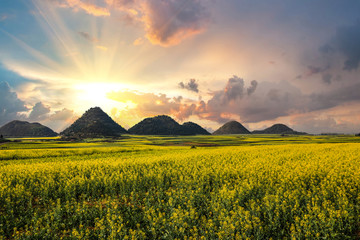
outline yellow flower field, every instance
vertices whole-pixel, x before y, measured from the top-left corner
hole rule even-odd
[[[201,239],[358,239],[360,232],[360,148],[358,143],[327,143],[323,144],[293,144],[275,145],[206,147],[202,148],[149,146],[120,148],[115,146],[84,149],[22,149],[1,151],[0,172],[0,239]]]

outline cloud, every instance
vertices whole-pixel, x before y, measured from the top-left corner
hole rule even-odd
[[[48,115],[48,118],[41,122],[44,124],[49,127],[58,132],[60,132],[62,131],[73,123],[78,117],[79,116],[76,116],[73,110],[70,110],[66,108],[62,108],[64,109],[60,110],[53,112],[54,113]]]
[[[336,132],[349,132],[354,131],[360,119],[360,112],[351,113],[347,113],[346,117],[340,119],[336,112],[331,114],[332,109],[345,109],[350,103],[359,102],[360,98],[360,83],[354,84],[347,87],[339,88],[322,92],[309,94],[305,94],[298,88],[287,81],[273,82],[268,82],[264,81],[259,83],[254,80],[249,83],[236,76],[234,76],[228,79],[223,89],[211,93],[212,95],[207,101],[201,100],[193,100],[181,97],[171,98],[164,94],[144,93],[126,91],[109,93],[108,98],[120,102],[125,103],[129,101],[133,103],[133,107],[127,107],[122,110],[114,110],[113,116],[121,123],[130,122],[135,123],[146,117],[162,114],[170,115],[180,121],[184,121],[192,117],[222,124],[231,120],[237,120],[243,123],[257,124],[263,122],[276,121],[276,119],[291,119],[291,125],[296,126],[297,131],[306,131],[318,133],[323,132],[328,132],[332,129]],[[302,125],[300,116],[307,119]],[[355,116],[354,121],[348,121]],[[327,124],[329,126],[320,126]]]
[[[119,123],[123,126],[128,128],[140,121],[146,117],[150,117],[163,114],[167,115],[171,115],[175,117],[177,113],[182,105],[183,98],[180,96],[171,98],[163,94],[146,93],[126,91],[121,91],[117,92],[113,92],[106,94],[109,99],[128,105],[126,107],[121,109],[113,108],[111,112],[111,116]]]
[[[20,117],[19,113],[23,112],[28,111],[28,109],[25,105],[25,102],[19,99],[16,93],[12,91],[8,83],[6,82],[0,82],[0,125],[6,124],[8,122],[12,120],[17,119]]]
[[[189,90],[190,91],[196,92],[197,93],[199,92],[198,88],[198,84],[195,79],[190,79],[188,83],[186,83],[180,82],[179,85],[180,88]]]
[[[333,78],[332,74],[326,73],[328,74],[323,74],[322,77],[323,82],[329,84],[331,84]]]
[[[106,51],[109,49],[106,46],[98,45],[99,41],[100,43],[99,39],[96,38],[92,36],[88,33],[87,32],[79,31],[78,34],[83,38],[92,43],[97,47],[95,48],[102,50],[102,51]]]
[[[141,38],[136,38],[138,39],[134,40],[133,45],[136,46],[142,45],[144,42],[143,38],[139,37]]]
[[[359,67],[360,57],[360,48],[359,44],[360,40],[360,21],[358,21],[355,25],[351,26],[343,27],[339,28],[336,34],[335,39],[335,45],[338,49],[346,58],[345,62],[344,63],[344,70],[348,70],[349,71],[357,69]]]
[[[360,38],[360,21],[357,21],[354,25],[348,26],[343,26],[338,28],[332,40],[320,48],[320,51],[329,58],[333,58],[335,54],[339,53],[344,58],[343,65],[343,70],[350,71],[355,70],[359,68],[360,58],[360,44],[359,46]]]
[[[229,79],[225,88],[221,91],[216,91],[212,98],[208,100],[204,109],[206,109],[205,113],[199,114],[200,117],[221,123],[232,118],[235,118],[244,122],[256,122],[276,118],[276,117],[286,115],[298,106],[302,96],[300,91],[285,81],[276,83],[263,82],[259,84],[252,82],[250,87],[245,88],[245,84],[243,79],[242,79],[235,76]]]
[[[168,0],[164,1],[152,0],[106,0],[108,5],[116,8],[124,13],[124,20],[129,23],[140,22],[144,25],[147,39],[153,44],[165,47],[173,46],[192,36],[203,32],[206,28],[210,19],[209,14],[204,4],[207,1],[201,0]]]
[[[108,49],[106,46],[98,45],[97,44],[96,48],[102,50],[103,51],[107,51]]]
[[[245,88],[244,80],[235,75],[231,78],[229,78],[227,83],[224,89],[220,91],[215,92],[213,97],[209,102],[210,105],[218,106],[219,105],[225,105],[231,102],[242,98],[247,95],[248,96],[255,92],[255,91],[257,87],[257,82],[258,81],[254,80],[251,82],[251,86],[246,89]]]
[[[190,1],[186,0],[170,0],[166,1],[148,0],[143,2],[142,7],[143,13],[143,17],[142,19],[145,25],[147,33],[147,38],[154,44],[164,46],[170,46],[178,44],[183,40],[201,32],[204,31],[209,19],[207,11],[200,0],[194,0]]]
[[[139,116],[144,117],[157,115],[162,114],[170,114],[175,111],[179,111],[180,103],[182,98],[169,98],[165,94],[144,93],[125,91],[119,92],[112,92],[107,94],[107,97],[112,100],[125,103],[129,101],[136,105],[136,108],[128,109],[128,110]]]
[[[78,34],[85,39],[93,43],[98,43],[99,41],[97,38],[93,37],[88,33],[87,32],[79,31]]]
[[[250,95],[255,92],[256,88],[258,84],[259,83],[255,80],[253,80],[251,81],[251,85],[252,86],[248,87],[247,92],[248,95]]]
[[[189,38],[204,31],[210,21],[210,14],[205,6],[206,0],[161,0],[104,0],[106,7],[101,7],[95,4],[91,1],[83,0],[48,0],[60,7],[73,9],[75,11],[84,11],[89,14],[96,16],[111,16],[111,10],[116,9],[123,14],[119,18],[130,25],[137,25],[139,22],[144,28],[146,33],[146,37],[152,44],[167,47],[176,45]],[[91,41],[94,40],[86,36],[82,36]],[[133,42],[136,43],[141,43],[141,40]]]
[[[46,106],[41,102],[37,102],[39,103],[36,103],[29,115],[28,120],[31,121],[39,121],[43,120],[47,118],[49,113],[50,113],[50,107]]]
[[[331,108],[347,102],[356,101],[360,101],[360,83],[356,83],[351,85],[347,87],[339,88],[333,90],[326,93],[318,93],[312,94],[308,96],[311,103],[310,105],[309,103],[309,110],[311,111]]]
[[[358,111],[355,113],[353,112],[348,115],[344,116],[334,115],[330,113],[326,113],[326,114],[319,112],[310,113],[291,117],[290,122],[291,125],[296,127],[297,131],[307,131],[310,133],[320,134],[323,133],[352,133],[352,134],[360,132],[360,125],[358,120],[360,119],[360,112]],[[356,121],[351,121],[352,118]]]
[[[143,117],[152,116],[162,114],[168,114],[173,116],[178,120],[182,121],[192,116],[197,116],[201,119],[205,119],[222,123],[230,120],[233,115],[239,116],[242,112],[236,107],[240,104],[255,93],[257,88],[257,81],[253,80],[248,88],[245,87],[244,80],[234,75],[233,77],[229,78],[225,87],[223,90],[213,92],[212,98],[207,102],[202,100],[196,101],[189,99],[185,99],[180,96],[176,98],[172,98],[168,97],[164,94],[144,93],[140,93],[125,91],[108,93],[107,98],[124,103],[130,101],[134,103],[136,107],[126,110],[126,114],[130,114]],[[180,83],[179,87],[193,91],[197,90],[197,82],[193,79],[186,83]],[[264,112],[262,108],[259,112],[259,117]],[[278,106],[278,103],[274,103],[274,106]],[[242,111],[245,111],[249,108],[246,108]]]
[[[90,3],[78,1],[75,1],[76,2],[78,2],[78,7],[83,10],[89,14],[96,16],[110,16],[110,13],[108,9],[100,7]],[[68,0],[68,2],[70,1],[75,2],[73,1],[75,0]]]
[[[323,68],[309,65],[308,68],[308,72],[306,74],[307,77],[323,72],[328,68]]]
[[[105,1],[108,6],[112,6],[116,7],[120,9],[131,9],[135,3],[136,0],[105,0]]]
[[[107,8],[101,7],[88,1],[74,0],[49,0],[52,2],[56,4],[57,6],[65,8],[71,8],[75,11],[84,10],[87,14],[91,15],[96,16],[110,16],[110,12]]]
[[[75,115],[73,110],[70,110],[66,108],[61,109],[63,110],[52,111],[50,107],[45,105],[41,102],[37,102],[33,107],[32,110],[28,116],[24,114],[21,115],[20,120],[23,120],[31,122],[39,122],[42,124],[51,128],[55,131],[60,132],[70,125],[71,124],[77,119],[77,116]]]
[[[360,84],[327,92],[314,94],[304,94],[296,87],[286,81],[282,81],[277,83],[261,82],[260,84],[252,82],[250,87],[246,88],[244,80],[236,76],[229,79],[224,89],[220,91],[215,91],[212,97],[207,102],[201,101],[190,104],[182,104],[179,109],[176,115],[178,119],[186,119],[194,114],[200,118],[222,123],[234,118],[242,121],[251,123],[274,119],[283,116],[290,116],[297,113],[303,113],[327,109],[352,101],[357,101],[360,97],[358,93],[360,90]]]
[[[74,116],[74,111],[66,108],[63,109],[59,111],[55,111],[55,113],[49,116],[49,120],[54,121],[68,121],[68,120],[73,118]]]
[[[34,122],[39,122],[48,126],[57,131],[59,131],[73,122],[75,116],[72,110],[65,109],[58,111],[52,111],[50,106],[48,106],[42,102],[38,102],[30,108],[26,106],[30,105],[22,100],[18,98],[17,93],[11,90],[10,85],[6,82],[0,82],[0,126],[1,126],[13,120],[20,120]],[[47,92],[51,94],[51,91]],[[28,100],[34,100],[32,99],[27,99]]]
[[[244,93],[244,80],[234,75],[233,77],[229,79],[224,91],[218,91],[216,95],[215,94],[216,98],[220,98],[225,102],[237,99],[238,98],[242,98],[242,97]]]
[[[222,97],[227,94],[226,89],[222,92],[216,93],[207,103],[205,108],[211,119],[222,123],[225,115],[230,115],[236,116],[244,122],[256,122],[274,119],[283,116],[290,116],[297,113],[303,113],[329,109],[344,104],[360,100],[360,83],[353,84],[347,87],[339,88],[325,92],[309,94],[305,94],[296,87],[286,81],[282,81],[277,83],[261,82],[254,93],[245,97],[237,97],[230,101],[223,101],[230,98]],[[219,116],[217,120],[212,116]]]
[[[308,78],[313,76],[319,74],[323,73],[323,75],[327,74],[325,72],[330,69],[330,66],[328,65],[324,67],[320,67],[311,65],[308,65],[307,68],[306,72],[297,76],[296,79]]]

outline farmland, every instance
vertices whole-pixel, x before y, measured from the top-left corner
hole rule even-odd
[[[128,135],[118,139],[96,139],[80,142],[62,142],[55,138],[41,139],[23,139],[19,142],[6,143],[0,153],[0,239],[51,239],[55,238],[74,239],[225,239],[291,239],[321,238],[334,239],[358,239],[360,232],[360,138],[351,136],[296,136],[254,135],[170,137],[135,136]]]

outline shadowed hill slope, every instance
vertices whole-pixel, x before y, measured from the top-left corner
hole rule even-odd
[[[165,115],[159,115],[151,118],[147,118],[138,123],[128,130],[130,134],[143,135],[201,135],[206,135],[210,134],[207,131],[197,124],[190,122],[184,123],[182,126],[170,117]]]
[[[251,132],[247,129],[240,123],[236,121],[232,121],[225,123],[225,124],[213,133],[213,135],[217,135],[234,134],[251,134]]]
[[[123,127],[118,124],[110,117],[98,107],[93,107],[95,108],[91,108],[82,115],[82,117],[77,120],[68,128],[64,130],[61,134],[62,135],[70,137],[93,138],[95,137],[118,136],[127,132]]]
[[[189,133],[186,135],[211,135],[210,133],[199,125],[195,123],[191,122],[184,122],[182,126],[184,132]]]
[[[289,127],[283,124],[274,124],[274,125],[270,127],[263,130],[256,130],[251,133],[256,134],[294,134],[298,135],[302,134],[306,134],[307,133],[299,132],[295,131]]]
[[[23,121],[15,120],[6,124],[0,128],[0,135],[2,135],[5,137],[53,137],[58,135],[58,134],[49,128],[40,124],[41,123],[30,123],[26,121]]]

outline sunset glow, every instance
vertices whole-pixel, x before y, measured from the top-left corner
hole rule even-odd
[[[269,126],[280,121],[298,130],[314,133],[329,132],[354,133],[360,131],[360,109],[352,106],[358,106],[360,99],[359,65],[360,53],[357,47],[359,40],[358,1],[350,1],[345,4],[337,0],[326,1],[322,0],[316,3],[265,1],[256,2],[242,1],[168,0],[164,1],[148,0],[96,0],[43,0],[3,2],[0,11],[0,77],[3,104],[0,126],[13,119],[46,122],[50,122],[51,116],[64,109],[69,110],[68,114],[53,126],[58,132],[90,107],[99,106],[121,124],[129,126],[146,117],[163,114],[170,115],[180,122],[193,120],[213,131],[228,120],[240,121],[252,130]],[[27,118],[38,102],[47,109],[45,115],[32,119]],[[14,107],[10,103],[16,101],[20,104]]]

